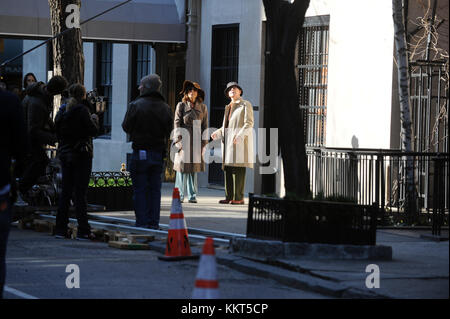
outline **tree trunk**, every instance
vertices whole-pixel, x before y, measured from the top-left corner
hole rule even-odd
[[[397,63],[398,71],[398,79],[400,106],[401,132],[401,140],[402,150],[405,152],[412,152],[411,116],[410,114],[409,83],[408,63],[405,26],[404,27],[402,0],[393,0],[393,15]],[[416,215],[416,202],[414,178],[414,162],[412,156],[406,156],[406,174],[405,178],[406,196],[406,200],[404,208],[409,223],[414,223]]]
[[[284,0],[263,0],[267,19],[267,61],[266,78],[268,82],[266,86],[270,91],[265,102],[266,117],[273,120],[265,124],[266,128],[271,127],[278,128],[279,140],[279,145],[283,162],[286,194],[286,198],[307,198],[310,194],[310,186],[305,144],[304,128],[298,101],[295,72],[295,51],[299,32],[303,26],[305,14],[309,4],[310,0],[296,0],[291,3]]]
[[[84,62],[83,45],[81,33],[81,29],[75,27],[61,36],[53,40],[53,75],[61,75],[65,77],[70,85],[76,83],[84,84]],[[68,29],[66,25],[66,19],[71,13],[66,11],[67,5],[74,4],[81,8],[81,0],[48,0],[50,11],[52,34],[55,35]]]

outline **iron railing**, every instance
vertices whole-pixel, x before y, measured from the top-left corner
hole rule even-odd
[[[130,176],[128,173],[118,172],[92,172],[87,195],[87,199],[89,203],[105,206],[107,211],[134,210],[133,199],[133,194],[132,181]]]
[[[380,210],[374,205],[358,205],[351,203],[304,200],[290,200],[249,194],[249,204],[247,224],[247,236],[255,238],[277,240],[288,242],[299,242],[333,244],[364,245],[376,245],[376,238],[377,216]]]
[[[409,219],[405,214],[406,184],[406,161],[408,157],[413,160],[417,212],[413,212],[418,223],[431,224],[433,217],[433,211],[439,212],[443,222],[448,225],[449,189],[449,153],[425,153],[415,152],[407,153],[394,150],[307,148],[308,165],[310,173],[311,189],[313,197],[342,197],[362,205],[371,205],[375,203],[379,208],[385,210],[385,223],[406,223]]]
[[[113,187],[128,186],[132,186],[132,181],[130,176],[128,172],[127,173],[119,172],[109,172],[106,171],[102,172],[92,172],[90,181],[89,186],[92,187]]]

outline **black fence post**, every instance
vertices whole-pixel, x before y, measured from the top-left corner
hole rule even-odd
[[[441,241],[448,240],[448,236],[441,236],[441,228],[444,224],[445,212],[445,196],[448,196],[448,190],[446,190],[444,184],[448,178],[448,164],[449,159],[448,155],[443,157],[439,155],[436,157],[432,158],[434,165],[434,181],[433,185],[434,189],[433,201],[432,224],[432,235],[425,234],[420,236],[423,238],[430,239],[436,241]],[[447,168],[445,168],[445,164],[447,161]],[[447,175],[446,176],[445,171],[447,171]],[[448,220],[448,214],[447,216],[447,222]]]
[[[434,189],[435,194],[433,197],[433,205],[432,236],[441,236],[441,228],[443,220],[444,207],[443,198],[444,197],[443,190],[443,159],[438,157],[433,159],[435,168]]]
[[[376,177],[375,184],[375,202],[378,208],[380,207],[380,197],[381,169],[381,161],[382,157],[381,152],[376,155],[377,157],[376,162],[375,173]]]
[[[249,200],[248,211],[247,224],[247,228],[246,233],[249,234],[253,232],[254,231],[253,226],[253,214],[254,198],[254,194],[253,193],[249,193]]]

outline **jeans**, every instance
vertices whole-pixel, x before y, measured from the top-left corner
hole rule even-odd
[[[9,197],[9,193],[0,196],[0,300],[3,296],[3,291],[6,275],[6,263],[5,261],[7,244],[10,227],[11,219],[11,206]]]
[[[70,200],[74,194],[74,201],[78,226],[78,234],[90,234],[90,226],[88,222],[87,211],[87,203],[86,196],[92,168],[92,157],[87,153],[71,154],[73,153],[61,155],[62,179],[62,189],[56,220],[56,233],[62,235],[67,234],[67,225],[69,221],[69,214]]]
[[[182,173],[177,171],[176,176],[175,187],[179,189],[180,195],[180,200],[184,200],[184,195],[187,195],[188,200],[196,200],[196,196],[198,191],[197,173]]]
[[[150,228],[159,226],[160,215],[161,189],[162,180],[161,176],[163,168],[163,156],[162,152],[147,150],[134,150],[131,157],[130,169],[130,173],[132,180],[134,194],[133,197],[136,220],[136,227]]]

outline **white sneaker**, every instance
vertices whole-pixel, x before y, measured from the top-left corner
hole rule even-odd
[[[22,197],[19,191],[17,194],[17,199],[15,203],[16,206],[29,206],[29,203],[25,202]]]

